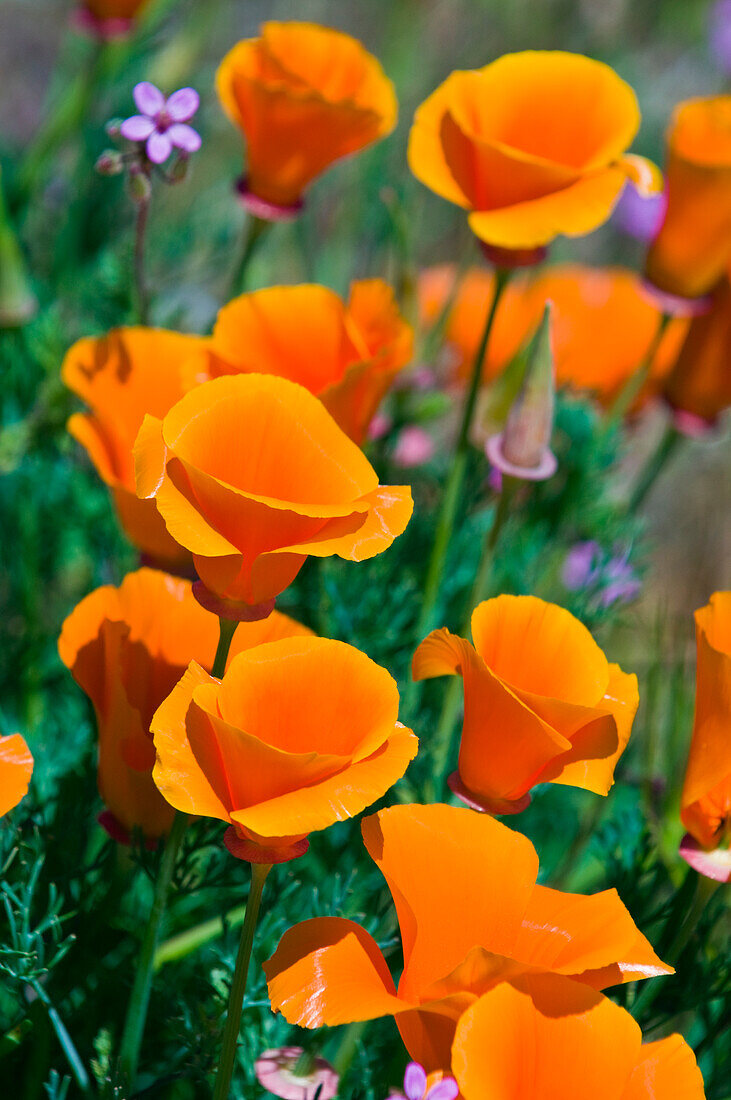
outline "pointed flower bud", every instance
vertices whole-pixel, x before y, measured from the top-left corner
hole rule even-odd
[[[95,164],[95,171],[102,176],[113,176],[121,174],[124,168],[124,160],[122,154],[112,149],[106,149],[98,158]]]
[[[551,338],[551,304],[546,302],[546,308],[541,322],[529,345],[526,366],[521,387],[509,410],[503,431],[489,439],[486,445],[486,454],[491,463],[504,474],[528,480],[546,480],[556,472],[557,462],[550,448],[554,410],[555,374]]]

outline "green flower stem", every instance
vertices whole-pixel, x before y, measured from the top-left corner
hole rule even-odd
[[[267,864],[252,864],[252,874],[251,885],[231,989],[221,1052],[213,1094],[213,1100],[228,1100],[235,1061],[236,1051],[239,1035],[244,994],[246,990],[254,937],[264,885],[271,866]]]
[[[41,985],[38,981],[34,981],[31,986],[36,995],[43,1004],[79,1089],[84,1093],[89,1092],[90,1082],[89,1075],[59,1014]]]
[[[469,634],[473,609],[486,597],[492,572],[496,548],[502,528],[509,514],[517,480],[504,476],[499,500],[491,528],[485,540],[479,565],[470,594],[461,633],[465,637]],[[432,785],[428,797],[431,801],[440,791],[450,759],[454,731],[460,708],[462,689],[461,677],[453,676],[449,680],[434,738]]]
[[[677,930],[668,948],[662,951],[663,960],[672,965],[677,962],[688,944],[710,900],[721,884],[689,868],[685,879],[676,894],[676,903],[673,907],[668,923],[669,926],[677,925]],[[664,986],[661,980],[647,980],[643,982],[642,990],[631,1005],[632,1014],[639,1022],[645,1016]],[[691,876],[696,876],[695,890],[690,907],[686,907],[686,887]]]
[[[127,1012],[120,1048],[119,1063],[121,1074],[128,1087],[132,1088],[135,1080],[151,991],[154,968],[154,958],[170,885],[179,848],[189,819],[185,814],[177,813],[166,841],[156,881],[152,905],[145,932]]]
[[[212,675],[218,679],[223,677],[225,670],[231,643],[238,624],[238,620],[219,618],[219,640],[211,671]]]
[[[669,313],[663,313],[653,338],[644,359],[636,371],[630,377],[621,389],[608,411],[604,426],[604,435],[612,430],[620,423],[631,408],[649,377],[650,372],[671,317]]]
[[[227,299],[237,296],[246,290],[246,279],[250,263],[262,240],[271,227],[272,223],[252,215],[246,221],[243,247],[232,278]]]
[[[432,627],[449,546],[460,501],[469,452],[469,437],[482,375],[483,364],[498,307],[511,273],[508,269],[497,269],[495,291],[477,352],[473,363],[471,377],[463,408],[462,418],[453,461],[443,498],[428,566],[423,599],[416,629],[416,643],[420,642]],[[419,700],[421,685],[412,682],[407,692],[406,709],[410,712],[414,710]]]
[[[150,299],[145,270],[145,253],[150,204],[150,199],[149,195],[136,201],[134,259],[134,295],[136,320],[139,325],[145,326],[149,324]]]
[[[683,439],[685,438],[672,423],[667,425],[664,433],[657,447],[640,473],[633,487],[627,508],[630,514],[635,513],[644,501],[648,493]]]

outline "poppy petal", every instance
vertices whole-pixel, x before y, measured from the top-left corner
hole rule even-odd
[[[590,1094],[596,1100],[614,1100],[621,1095],[640,1051],[641,1031],[629,1014],[606,998],[572,981],[551,975],[523,979],[512,984],[504,983],[485,995],[464,1013],[458,1024],[453,1049],[453,1071],[465,1100],[489,1100],[495,1096],[505,1100],[522,1100],[539,1096],[545,1100],[582,1100]]]
[[[186,732],[186,717],[197,686],[216,682],[194,660],[171,693],[158,708],[153,717],[151,726],[157,757],[153,773],[153,781],[169,803],[182,812],[230,821],[227,807],[215,791],[194,754]]]
[[[524,914],[522,925],[512,952],[513,957],[533,966],[578,976],[595,988],[627,981],[673,973],[673,969],[662,962],[636,926],[614,888],[592,895],[573,894],[537,885],[532,893]]]
[[[646,158],[633,154],[626,154],[618,160],[619,166],[625,170],[628,179],[640,194],[645,198],[662,192],[664,182],[662,173],[653,162]]]
[[[472,612],[471,626],[476,651],[492,672],[514,689],[583,706],[596,706],[606,691],[609,678],[608,661],[587,628],[564,608],[532,596],[503,595],[483,602]],[[530,646],[531,660],[525,661],[526,646]]]
[[[403,775],[418,749],[418,741],[412,731],[397,723],[391,736],[370,756],[353,764],[334,776],[312,785],[232,813],[232,820],[259,836],[267,837],[302,834],[325,828],[337,821],[356,815],[383,795]]]
[[[680,1035],[674,1034],[663,1039],[643,1045],[637,1063],[621,1100],[645,1100],[649,1096],[661,1100],[705,1100],[704,1084],[693,1050]]]
[[[625,183],[625,173],[619,168],[611,167],[583,177],[569,187],[545,196],[500,209],[474,212],[469,217],[469,225],[477,237],[489,244],[508,249],[529,249],[547,245],[556,235],[579,236],[587,234],[607,220]]]
[[[263,965],[273,1012],[281,1011],[289,1023],[308,1028],[336,1025],[372,1019],[402,1011],[409,1007],[397,998],[392,977],[381,951],[370,935],[354,922],[340,918],[317,918],[297,924],[285,933],[275,952]]]
[[[27,793],[34,764],[33,758],[23,737],[19,733],[0,737],[0,817],[7,813],[17,805]]]
[[[459,776],[475,800],[488,807],[492,803],[518,799],[528,790],[541,770],[550,760],[570,750],[571,742],[543,721],[510,688],[494,675],[468,642],[443,629],[428,636],[417,649],[413,662],[413,675],[417,679],[436,674],[438,669],[446,666],[460,672],[464,681],[465,709],[459,761]]]
[[[405,967],[399,994],[407,996],[451,972],[477,944],[495,952],[509,955],[537,875],[538,859],[531,842],[487,816],[469,810],[442,805],[393,807],[363,820],[362,831],[366,847],[386,879],[396,905],[403,944]],[[494,905],[494,882],[501,882],[501,906]],[[460,921],[454,921],[454,913],[460,913]]]

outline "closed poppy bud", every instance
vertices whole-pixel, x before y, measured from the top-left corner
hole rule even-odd
[[[393,85],[384,74],[378,61],[355,39],[339,31],[309,23],[293,22],[266,22],[259,38],[240,41],[224,58],[215,77],[222,108],[245,137],[247,150],[247,174],[241,194],[256,215],[272,218],[296,214],[309,183],[334,162],[385,137],[395,127],[397,106]]]
[[[108,810],[102,822],[116,839],[127,840],[132,829],[139,829],[147,839],[157,838],[169,829],[175,812],[156,789],[151,776],[155,755],[150,726],[153,713],[183,675],[192,656],[208,669],[213,665],[220,628],[215,617],[203,609],[194,598],[189,582],[145,568],[128,575],[119,587],[103,586],[83,599],[65,621],[59,641],[59,656],[94,705],[99,735],[98,772],[99,793]],[[238,625],[228,658],[250,646],[291,635],[309,634],[307,628],[276,612],[265,622]]]
[[[731,880],[731,748],[731,591],[715,593],[708,604],[695,613],[697,658],[695,717],[690,750],[681,801],[681,819],[688,832],[680,852],[697,871],[724,882]]]
[[[530,480],[543,480],[553,476],[557,467],[557,462],[549,446],[553,428],[554,396],[555,387],[549,304],[545,307],[543,318],[527,352],[527,360],[521,387],[509,410],[503,431],[487,440],[486,453],[491,462],[502,474]]]
[[[725,273],[731,256],[731,95],[685,101],[676,108],[667,134],[667,208],[662,226],[649,251],[646,264],[646,276],[660,291],[687,298],[697,298],[709,293]]]
[[[361,822],[365,846],[384,877],[395,902],[403,946],[403,968],[397,988],[383,954],[371,936],[354,921],[329,916],[307,920],[287,930],[273,956],[264,965],[272,1007],[290,1023],[309,1028],[394,1016],[409,1054],[427,1071],[450,1071],[454,1034],[464,1013],[477,998],[507,981],[539,971],[594,989],[671,972],[636,927],[615,889],[585,896],[537,885],[538,857],[530,840],[487,816],[448,805],[402,805],[378,812]],[[519,1100],[538,1100],[531,1091]]]
[[[533,277],[513,277],[504,292],[491,334],[483,374],[486,381],[491,381],[513,360],[525,340],[539,322],[547,300],[552,303],[551,338],[557,384],[591,392],[601,404],[609,404],[644,361],[661,322],[661,312],[635,272],[619,267],[594,267],[578,264],[559,264],[541,268]],[[445,356],[450,374],[461,379],[468,377],[494,290],[494,275],[485,268],[471,268],[460,283],[444,329]],[[639,401],[651,395],[675,362],[687,328],[685,319],[674,319],[667,325]],[[435,320],[449,296],[455,275],[453,266],[425,270],[420,280],[420,299],[424,320]]]
[[[438,194],[468,211],[470,227],[480,240],[501,251],[495,261],[509,266],[509,251],[540,250],[560,234],[578,237],[598,227],[608,218],[628,177],[644,190],[659,190],[660,178],[656,168],[642,158],[625,154],[639,127],[640,115],[634,92],[609,66],[580,55],[562,52],[527,51],[503,56],[480,70],[454,72],[417,110],[409,141],[408,162],[414,175]],[[517,256],[521,264],[531,257]]]
[[[396,684],[388,672],[351,645],[308,636],[264,644],[234,658],[221,682],[209,675],[195,662],[154,715],[152,726],[157,756],[153,779],[167,800],[180,811],[228,821],[225,843],[233,855],[253,862],[272,863],[292,859],[307,850],[307,834],[355,815],[384,794],[402,776],[417,750],[416,736],[397,721],[399,698]]]
[[[27,793],[34,763],[31,753],[23,737],[19,733],[0,737],[0,817],[4,816],[18,804]]]
[[[560,1096],[562,1100],[654,1100],[705,1100],[704,1085],[692,1048],[677,1034],[643,1045],[641,1030],[628,1012],[599,993],[560,975],[534,974],[503,983],[474,1002],[462,1016],[457,1027],[452,1052],[452,1066],[463,1100],[547,1100]],[[528,1084],[526,1066],[531,1066]]]
[[[241,295],[220,310],[209,345],[188,367],[189,380],[196,383],[225,374],[256,372],[275,375],[298,382],[319,398],[342,429],[360,446],[377,409],[399,371],[412,359],[413,331],[400,314],[391,288],[380,279],[353,282],[347,304],[333,290],[315,285],[273,287]]]
[[[190,551],[203,586],[229,617],[261,617],[269,613],[275,597],[293,581],[308,555],[363,560],[384,551],[408,524],[413,506],[409,487],[379,487],[377,475],[359,448],[344,434],[323,406],[307,389],[286,379],[260,374],[225,376],[203,384],[185,395],[162,420],[147,415],[135,445],[138,495],[155,501],[171,535]]]
[[[416,680],[445,675],[461,675],[464,681],[465,709],[458,770],[449,780],[451,788],[469,804],[491,813],[517,813],[529,805],[531,788],[539,783],[555,782],[607,794],[613,782],[614,768],[627,743],[638,704],[637,678],[609,663],[587,629],[566,610],[532,596],[501,596],[481,603],[472,614],[473,644],[443,629],[434,631],[416,649],[411,670]]]
[[[68,352],[62,365],[62,381],[89,406],[90,412],[73,414],[68,423],[68,430],[86,450],[90,460],[111,491],[120,522],[131,542],[157,562],[170,563],[184,562],[189,555],[169,536],[153,502],[139,500],[135,491],[133,445],[146,413],[162,417],[183,394],[181,367],[201,342],[199,337],[142,327],[114,329],[104,336],[80,339]]]
[[[731,403],[731,282],[726,275],[714,291],[709,311],[693,318],[673,369],[666,381],[663,392],[666,399],[675,411],[677,427],[682,430],[687,425],[692,428],[689,434],[693,434],[693,421],[702,430],[715,422],[718,417]]]

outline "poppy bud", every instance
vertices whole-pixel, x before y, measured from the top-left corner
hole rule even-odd
[[[95,171],[102,176],[114,176],[122,173],[124,166],[124,161],[121,153],[111,149],[107,149],[100,155],[95,164]]]
[[[543,318],[529,345],[526,368],[520,390],[509,411],[503,432],[490,438],[486,445],[486,454],[490,461],[505,474],[530,480],[545,480],[555,473],[557,462],[549,446],[552,432],[555,388],[553,352],[551,346],[551,305],[547,302]]]

